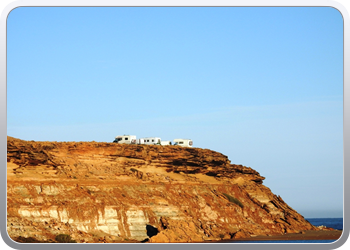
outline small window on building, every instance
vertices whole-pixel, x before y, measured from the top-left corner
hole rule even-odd
[[[154,139],[152,139],[152,142],[154,142]]]
[[[125,136],[125,140],[128,140],[127,136],[126,138]]]
[[[149,140],[146,141],[149,142]]]
[[[182,141],[180,141],[179,144],[184,144],[184,142]]]

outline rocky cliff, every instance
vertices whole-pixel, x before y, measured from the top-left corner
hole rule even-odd
[[[57,234],[67,234],[78,242],[195,242],[245,237],[257,235],[274,235],[300,232],[304,230],[318,230],[284,202],[281,197],[274,195],[263,183],[264,178],[256,170],[240,165],[231,164],[227,156],[207,149],[172,146],[144,145],[131,145],[96,142],[45,142],[25,141],[7,137],[7,226],[9,236],[15,240],[29,238],[47,242],[54,241]]]

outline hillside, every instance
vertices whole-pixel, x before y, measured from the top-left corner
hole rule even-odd
[[[54,241],[57,234],[67,234],[78,242],[134,242],[138,241],[159,242],[193,242],[247,237],[258,235],[280,235],[286,233],[298,233],[304,230],[318,230],[284,202],[281,197],[274,195],[263,183],[264,178],[256,171],[245,166],[232,164],[226,155],[206,149],[171,146],[145,145],[131,145],[96,142],[45,142],[25,141],[11,137],[7,137],[7,184],[8,234],[14,240],[31,237],[39,241]]]

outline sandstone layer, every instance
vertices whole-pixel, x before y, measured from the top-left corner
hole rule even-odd
[[[7,226],[9,236],[15,240],[19,237],[31,237],[39,241],[54,241],[57,234],[67,234],[78,242],[198,242],[210,240],[233,239],[259,235],[279,235],[287,233],[299,233],[305,230],[320,230],[312,225],[283,201],[281,197],[274,195],[263,183],[264,178],[256,171],[245,166],[232,164],[226,155],[210,150],[198,148],[184,148],[177,146],[143,145],[132,145],[98,142],[47,142],[25,141],[11,137],[7,137]]]

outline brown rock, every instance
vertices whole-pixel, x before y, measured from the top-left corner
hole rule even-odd
[[[239,230],[239,231],[235,233],[232,237],[232,239],[248,238],[250,237],[250,234],[246,232],[243,230]]]
[[[297,232],[305,230],[330,230],[315,228],[299,214],[285,203],[282,198],[273,194],[262,182],[265,178],[252,168],[234,164],[225,155],[207,149],[152,145],[132,145],[98,142],[46,142],[24,141],[11,137],[7,137],[7,208],[8,232],[11,237],[38,235],[43,240],[54,239],[57,234],[71,234],[77,242],[108,242],[116,240],[127,242],[142,241],[148,238],[150,242],[193,242],[218,239],[227,239],[231,234],[233,238],[241,238],[253,235],[274,235],[286,232]],[[147,231],[147,226],[152,229]]]

